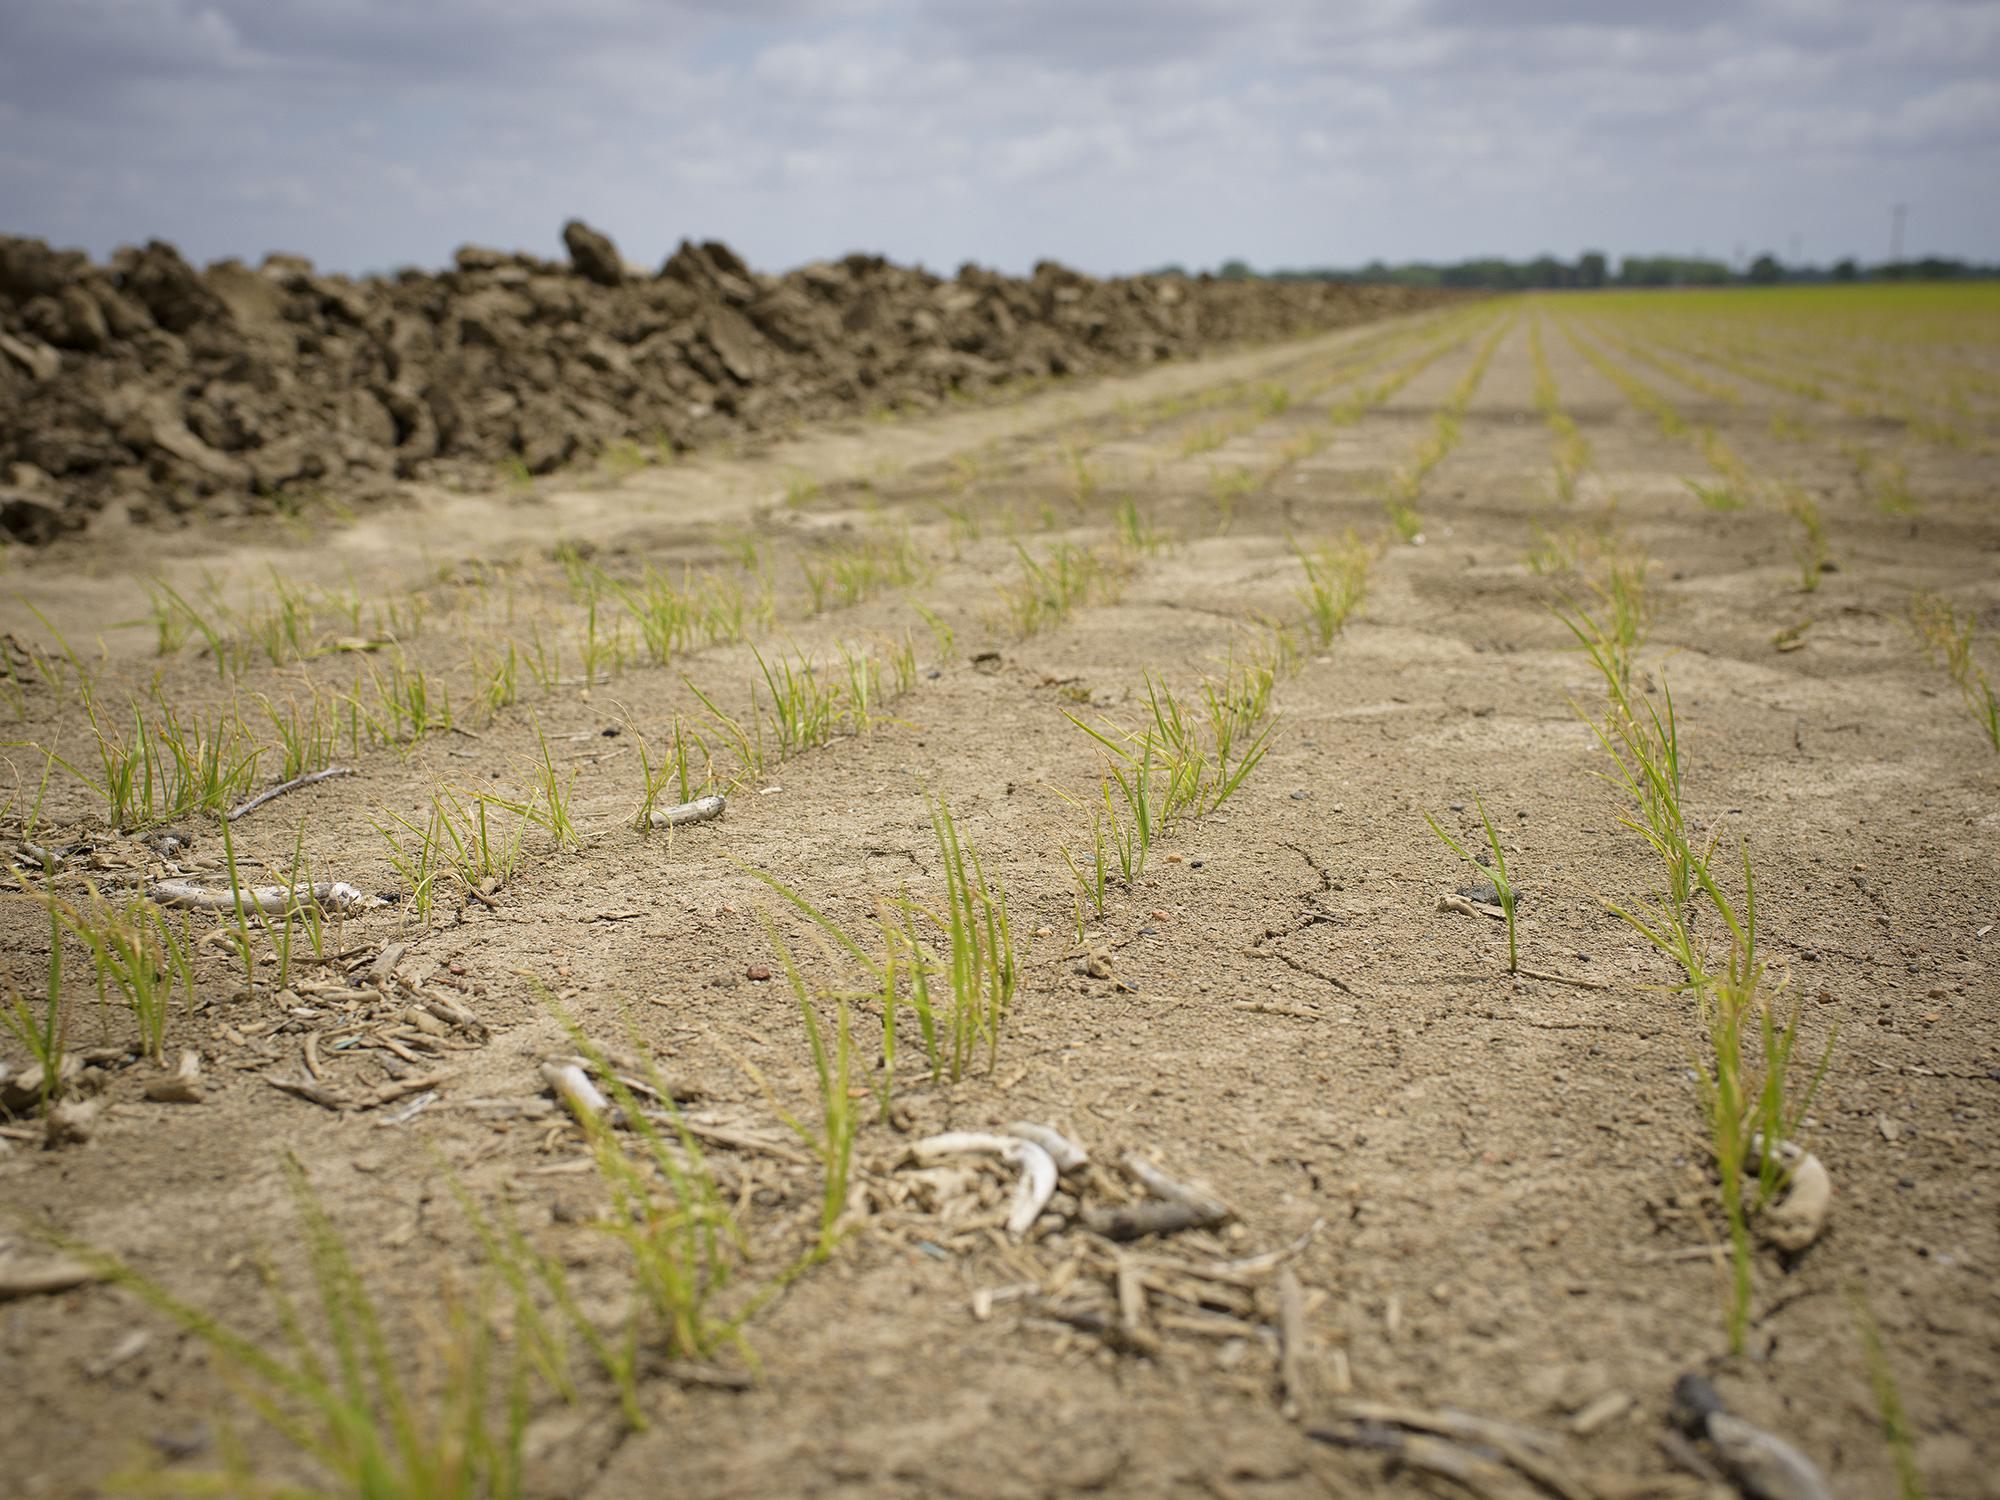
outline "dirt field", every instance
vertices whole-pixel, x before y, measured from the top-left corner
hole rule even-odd
[[[516,1372],[530,1495],[1703,1495],[1712,1489],[1663,1448],[1676,1378],[1694,1371],[1855,1497],[1896,1494],[1901,1456],[1933,1497],[1992,1495],[2000,1459],[2000,1043],[2000,757],[1972,712],[2000,598],[1993,308],[1917,301],[1819,310],[1668,298],[1483,302],[939,416],[814,429],[785,442],[481,495],[422,490],[349,518],[97,532],[9,562],[11,833],[36,845],[0,918],[0,964],[24,1025],[45,1018],[52,909],[102,935],[147,880],[230,889],[219,809],[281,778],[280,719],[305,740],[297,764],[352,767],[228,825],[242,883],[343,880],[379,902],[307,923],[221,914],[187,916],[195,1012],[174,992],[156,1063],[73,927],[61,941],[69,1069],[48,1125],[24,1039],[0,1038],[15,1119],[0,1137],[0,1280],[105,1267],[36,1238],[50,1228],[296,1362],[264,1273],[290,1290],[304,1343],[334,1358],[327,1308],[364,1327],[327,1246],[344,1242],[412,1396],[492,1409]],[[1634,721],[1674,705],[1687,826],[1740,912],[1743,844],[1754,866],[1759,961],[1745,1079],[1764,1076],[1758,1017],[1797,1024],[1790,1101],[1827,1062],[1795,1137],[1832,1175],[1832,1216],[1795,1252],[1766,1242],[1787,1183],[1749,1217],[1747,1326],[1731,1355],[1731,1235],[1699,1080],[1718,1065],[1707,997],[1607,903],[1640,913],[1662,877],[1602,743],[1607,685],[1550,605],[1610,616],[1630,604]],[[92,1281],[0,1302],[0,1454],[14,1495],[96,1494],[112,1474],[159,1470],[180,1484],[236,1465],[359,1494],[356,1457],[318,1467],[243,1404],[274,1380],[123,1287]],[[1151,715],[1149,682],[1194,705],[1206,680],[1267,749],[1220,805],[1198,792],[1124,883],[1114,844],[1136,817],[1107,767],[1161,794],[1158,766],[1109,759]],[[970,976],[963,1077],[932,1079],[910,986],[922,958],[942,1016],[952,988],[936,798],[980,861],[965,907],[983,945],[1003,900],[1013,962]],[[545,1060],[594,1049],[653,1055],[690,1135],[622,1129],[580,1126],[544,1084]],[[1024,1235],[1007,1232],[1016,1169],[978,1155],[911,1164],[914,1142],[1026,1120],[1057,1125],[1090,1153]],[[131,697],[146,727],[257,765],[131,798],[114,833],[106,768],[132,756]],[[1155,1207],[1127,1155],[1227,1205],[1227,1221],[1118,1242],[1116,1209]],[[692,794],[727,789],[722,818],[641,834],[632,818],[680,723]],[[1520,898],[1518,977],[1491,890],[1425,824],[1482,849],[1479,794]],[[521,1246],[562,1267],[565,1295],[613,1351],[648,1286],[628,1404]],[[1910,623],[1921,590],[1978,625],[1964,693]],[[1450,1409],[1547,1433],[1548,1448],[1411,1437],[1418,1415]],[[1320,639],[1299,552],[1366,596]],[[830,1052],[848,1011],[852,1072],[821,1088],[787,952]],[[368,1493],[498,1493],[474,1459]],[[894,1081],[881,1066],[885,952],[902,958]],[[151,1100],[187,1050],[198,1054],[198,1103]],[[496,1272],[465,1205],[524,1237]],[[1699,894],[1686,921],[1717,965],[1729,935]],[[289,1152],[331,1228],[315,1234],[286,1178]],[[568,1359],[537,1361],[532,1306]],[[825,1183],[852,1120],[852,1180]],[[468,1447],[423,1417],[433,1457]],[[1114,879],[1094,880],[1093,810]]]

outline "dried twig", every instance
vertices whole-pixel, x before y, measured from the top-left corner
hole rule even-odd
[[[233,822],[275,799],[292,791],[330,779],[358,774],[354,768],[333,766],[305,774],[270,788],[248,799],[226,813],[225,820]]]
[[[1280,1270],[1277,1282],[1279,1354],[1278,1379],[1281,1414],[1288,1420],[1297,1421],[1301,1412],[1305,1334],[1304,1292],[1297,1275],[1287,1266]]]
[[[1692,1437],[1705,1438],[1739,1489],[1756,1500],[1832,1500],[1832,1490],[1818,1470],[1798,1449],[1727,1410],[1713,1386],[1699,1375],[1687,1374],[1677,1380],[1674,1391],[1674,1419]]]
[[[220,913],[235,913],[240,895],[242,910],[277,915],[312,903],[339,913],[379,904],[379,898],[369,897],[357,887],[343,882],[321,882],[291,886],[238,887],[237,892],[210,890],[179,879],[151,882],[146,888],[146,895],[161,906]]]
[[[649,816],[650,827],[677,827],[721,817],[726,808],[726,798],[721,795],[710,795],[663,809],[654,809]]]

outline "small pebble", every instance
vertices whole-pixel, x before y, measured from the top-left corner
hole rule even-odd
[[[772,978],[772,971],[765,965],[750,965],[745,968],[745,978],[752,981],[761,982],[767,982]]]

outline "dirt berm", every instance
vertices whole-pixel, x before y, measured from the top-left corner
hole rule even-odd
[[[515,459],[541,473],[623,441],[683,447],[723,435],[885,405],[926,405],[1014,380],[1128,366],[1325,329],[1417,306],[1427,295],[1403,290],[1153,276],[1098,281],[1046,262],[1025,280],[967,266],[949,280],[862,254],[773,276],[753,272],[724,244],[683,245],[652,275],[628,269],[607,237],[574,220],[563,229],[568,263],[466,246],[452,269],[363,279],[317,274],[305,259],[273,254],[256,270],[229,259],[198,272],[165,242],[120,250],[104,266],[33,239],[0,237],[0,534],[38,545],[115,506],[137,521],[259,510],[289,493],[364,496],[407,478],[492,480],[496,463]]]

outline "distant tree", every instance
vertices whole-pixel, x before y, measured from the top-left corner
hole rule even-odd
[[[1783,268],[1774,256],[1768,252],[1758,256],[1753,262],[1748,272],[1747,278],[1751,283],[1766,284],[1775,284],[1783,279]]]
[[[1831,277],[1836,282],[1852,282],[1858,278],[1858,267],[1856,262],[1851,256],[1837,262],[1832,268]]]
[[[1219,279],[1232,281],[1254,279],[1256,274],[1248,263],[1240,259],[1231,259],[1224,262],[1218,272]]]
[[[1608,279],[1608,264],[1606,254],[1598,251],[1588,251],[1579,257],[1576,268],[1576,284],[1581,287],[1603,287]]]

